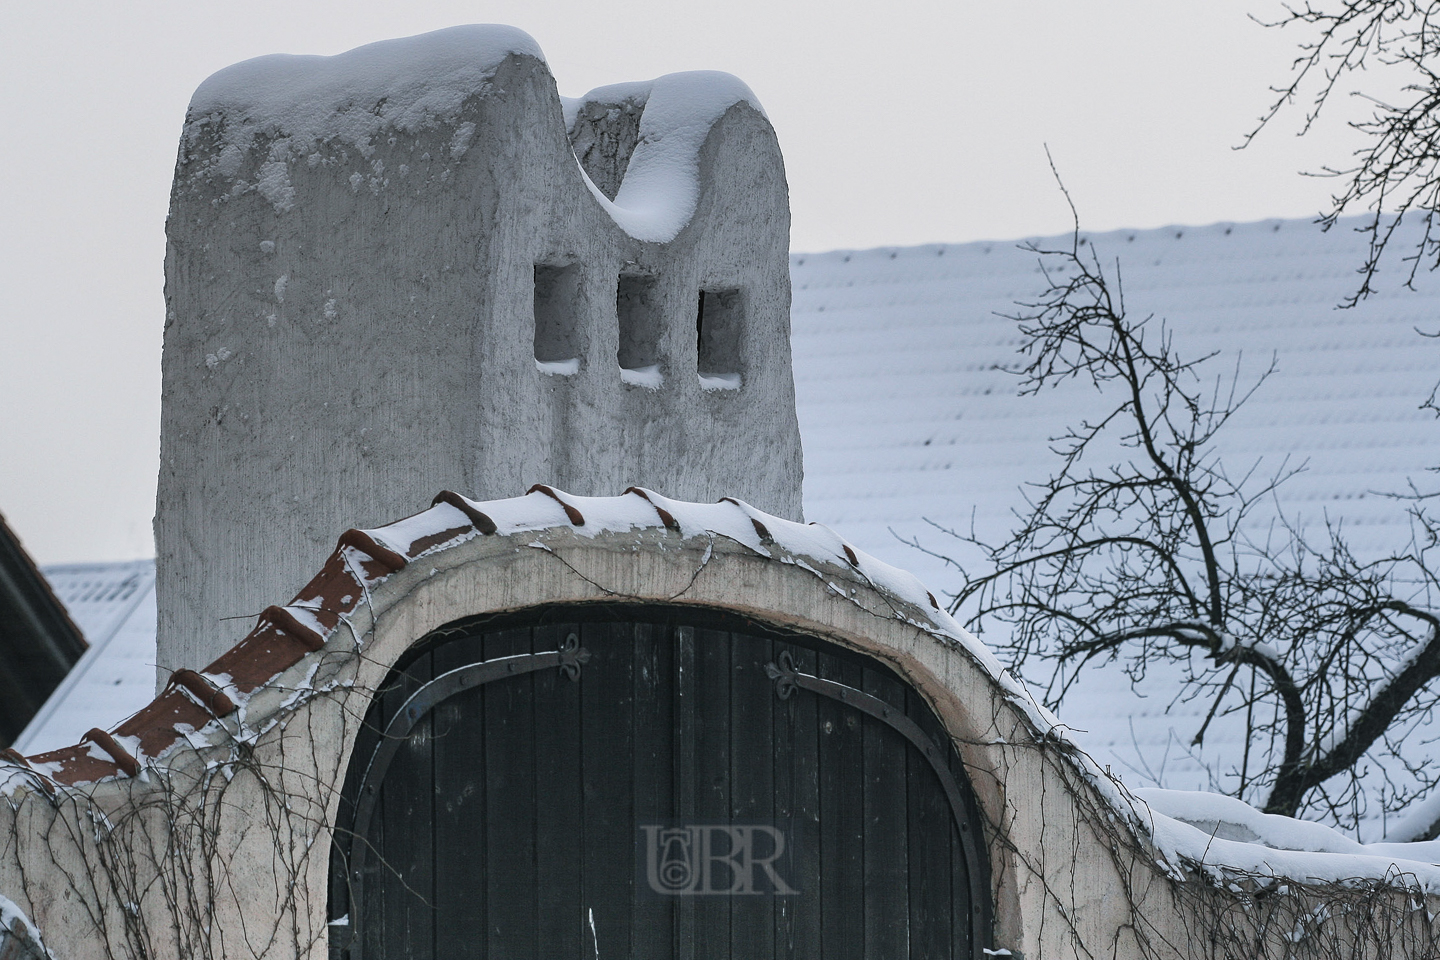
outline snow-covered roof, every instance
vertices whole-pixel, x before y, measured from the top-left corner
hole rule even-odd
[[[1005,370],[1017,361],[1016,302],[1034,298],[1046,289],[1035,254],[1019,249],[1020,240],[792,255],[794,368],[805,463],[805,516],[831,525],[876,556],[917,573],[938,595],[958,588],[958,574],[899,540],[917,538],[931,549],[953,552],[955,543],[924,521],[998,536],[1010,528],[1012,511],[1022,509],[1021,484],[1044,481],[1057,466],[1048,441],[1097,405],[1095,393],[1078,387],[1018,398],[1016,377]],[[1226,374],[1243,353],[1242,377],[1260,374],[1274,357],[1278,369],[1222,433],[1219,447],[1235,473],[1263,456],[1262,475],[1288,463],[1308,466],[1278,492],[1283,509],[1309,523],[1338,518],[1359,555],[1402,547],[1408,538],[1405,509],[1382,493],[1405,490],[1410,479],[1440,485],[1426,470],[1440,465],[1440,422],[1419,407],[1440,377],[1440,344],[1415,332],[1440,328],[1440,278],[1422,273],[1414,291],[1401,289],[1400,266],[1381,277],[1381,291],[1349,311],[1336,305],[1355,290],[1365,242],[1346,225],[1324,234],[1309,221],[1271,221],[1082,235],[1111,273],[1118,257],[1128,315],[1167,320],[1179,350],[1193,358],[1219,349],[1212,372]],[[1227,768],[1245,746],[1240,725],[1211,724],[1199,759],[1189,746],[1210,702],[1171,702],[1176,688],[1163,666],[1149,672],[1148,697],[1136,696],[1120,669],[1096,669],[1058,710],[1084,747],[1132,784],[1197,789],[1229,787],[1210,773]],[[1069,247],[1070,237],[1035,239],[1041,247]]]
[[[157,697],[119,724],[103,724],[85,734],[85,742],[32,754],[33,770],[56,783],[85,784],[126,775],[134,777],[146,762],[164,759],[171,749],[217,719],[239,710],[243,727],[249,700],[280,674],[322,648],[351,621],[347,618],[366,602],[371,587],[415,561],[477,538],[565,530],[587,538],[639,530],[706,544],[707,560],[716,538],[730,540],[760,557],[799,568],[823,580],[839,597],[848,595],[826,570],[844,570],[881,594],[887,613],[951,646],[963,648],[1043,736],[1056,722],[982,645],[965,632],[914,576],[855,549],[826,526],[780,519],[730,497],[713,504],[688,503],[633,486],[616,498],[575,496],[538,483],[526,496],[480,502],[446,491],[437,496],[431,509],[373,530],[346,530],[323,567],[288,603],[265,608],[251,632],[201,671],[180,669]],[[517,544],[550,551],[550,547],[526,535]]]
[[[89,648],[13,744],[21,753],[37,753],[75,742],[79,735],[93,727],[108,727],[142,707],[154,694],[156,617],[154,560],[47,566],[42,571],[89,643]]]
[[[1047,441],[1093,403],[1084,390],[1058,390],[1030,398],[1016,398],[1017,377],[1005,371],[1017,361],[1016,304],[1045,290],[1036,257],[1010,241],[792,255],[794,364],[806,473],[806,516],[839,527],[869,549],[941,586],[949,579],[942,565],[900,544],[890,532],[943,546],[922,519],[966,527],[973,513],[982,528],[1004,530],[1021,482],[1043,480],[1056,464]],[[1419,406],[1436,384],[1440,350],[1415,332],[1440,328],[1440,278],[1422,274],[1418,291],[1399,290],[1399,277],[1352,310],[1336,308],[1357,286],[1364,239],[1341,227],[1324,234],[1309,221],[1271,221],[1084,235],[1108,268],[1119,258],[1128,314],[1169,320],[1178,348],[1192,356],[1220,349],[1213,372],[1227,373],[1240,353],[1253,377],[1276,355],[1278,370],[1227,428],[1222,443],[1228,462],[1309,463],[1279,494],[1285,507],[1318,521],[1324,511],[1342,518],[1357,550],[1384,549],[1404,539],[1404,511],[1378,493],[1398,490],[1440,462],[1440,424]],[[1069,246],[1069,237],[1036,239],[1041,246]]]
[[[984,648],[936,604],[936,598],[913,576],[860,551],[822,524],[788,522],[731,499],[712,504],[687,503],[634,487],[617,497],[580,497],[539,484],[525,496],[481,503],[443,491],[429,510],[376,529],[346,531],[322,569],[288,604],[265,609],[253,630],[203,671],[180,670],[161,694],[118,726],[90,732],[83,743],[22,758],[0,758],[0,797],[43,783],[47,791],[143,776],[147,766],[168,764],[174,751],[219,749],[250,741],[281,719],[285,707],[311,686],[322,657],[354,658],[361,647],[354,621],[384,582],[416,561],[439,565],[439,556],[480,538],[508,539],[510,550],[556,551],[566,535],[590,539],[641,532],[653,539],[625,539],[626,551],[669,550],[682,543],[702,554],[702,570],[723,540],[751,554],[821,580],[829,594],[850,601],[871,614],[899,620],[968,655],[995,682],[1002,697],[1027,718],[1035,741],[1062,744],[1068,736]],[[1360,845],[1323,826],[1267,816],[1232,798],[1172,791],[1126,792],[1083,755],[1063,748],[1061,753],[1119,814],[1152,837],[1158,863],[1182,878],[1197,864],[1221,880],[1234,873],[1318,881],[1374,879],[1433,892],[1440,890],[1440,843]],[[854,588],[863,584],[881,598],[883,608],[870,607]],[[306,671],[298,682],[292,670]]]
[[[332,56],[267,55],[237,63],[213,74],[196,90],[188,109],[182,144],[188,151],[206,136],[217,136],[224,149],[192,175],[227,177],[236,191],[258,190],[280,212],[291,210],[297,198],[285,164],[292,154],[310,155],[318,144],[335,141],[370,157],[374,140],[394,130],[412,132],[458,116],[466,100],[487,90],[502,62],[513,55],[546,60],[536,40],[517,28],[495,24],[472,24],[446,28],[419,35],[375,42]],[[594,198],[621,228],[637,239],[663,243],[671,241],[693,216],[700,195],[699,152],[714,124],[735,104],[745,102],[764,114],[757,96],[739,78],[717,71],[692,71],[669,74],[645,83],[627,84],[625,94],[645,103],[639,134],[620,192],[612,200],[586,179]],[[244,154],[262,137],[270,137],[268,157],[252,183],[238,178]],[[582,104],[617,93],[614,84],[562,103],[568,127]],[[466,122],[459,127],[449,151],[456,160],[469,150],[476,125]],[[319,161],[319,153],[308,157],[312,166]]]
[[[979,526],[998,532],[1020,502],[1019,485],[1046,477],[1053,463],[1046,442],[1089,401],[1071,391],[1017,399],[1011,365],[1019,342],[1013,323],[999,316],[1043,289],[1035,258],[1010,241],[792,255],[794,369],[805,460],[805,515],[840,530],[851,542],[890,564],[914,571],[939,595],[957,583],[944,565],[900,542],[894,534],[943,548],[947,542],[924,519],[952,527]],[[1383,496],[1440,463],[1440,425],[1418,406],[1437,378],[1436,346],[1414,332],[1440,326],[1440,283],[1422,274],[1418,291],[1400,290],[1397,278],[1352,311],[1335,308],[1354,288],[1363,240],[1343,228],[1325,234],[1304,220],[1087,234],[1107,264],[1119,257],[1129,312],[1169,320],[1182,350],[1226,352],[1213,363],[1219,373],[1240,350],[1254,372],[1276,357],[1278,370],[1229,428],[1224,451],[1233,464],[1264,455],[1274,466],[1285,453],[1309,468],[1281,489],[1283,506],[1311,518],[1343,518],[1354,546],[1363,552],[1393,546],[1407,536],[1403,510]],[[1173,702],[1168,695],[1136,696],[1119,670],[1099,670],[1065,704],[1060,716],[1097,760],[1137,786],[1214,789],[1210,772],[1243,745],[1237,728],[1212,723],[1202,757],[1191,756],[1188,745],[1209,704]],[[106,726],[146,704],[153,690],[153,587],[147,587],[106,653],[106,643],[60,578],[75,567],[46,570],[94,647],[22,739],[27,753],[71,742],[89,726]],[[99,688],[114,696],[101,705]]]

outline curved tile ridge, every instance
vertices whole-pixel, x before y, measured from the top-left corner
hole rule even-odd
[[[860,576],[891,602],[895,617],[967,651],[1032,722],[1039,736],[1057,745],[1119,816],[1152,840],[1157,864],[1182,881],[1196,867],[1221,880],[1229,870],[1306,882],[1409,876],[1427,890],[1440,889],[1439,842],[1351,845],[1326,827],[1265,816],[1231,797],[1171,791],[1128,791],[1069,742],[1063,726],[1003,669],[992,653],[938,606],[917,578],[852,547],[826,526],[785,521],[730,497],[711,505],[677,501],[638,486],[617,497],[583,497],[546,487],[515,498],[480,503],[445,491],[428,510],[379,528],[347,531],[319,573],[286,606],[270,608],[245,638],[198,674],[180,670],[157,699],[111,731],[91,730],[81,744],[27,758],[0,754],[0,797],[22,787],[53,791],[56,784],[73,786],[126,776],[146,777],[146,769],[180,742],[203,744],[212,730],[246,739],[274,717],[244,718],[245,706],[262,687],[302,661],[322,655],[311,647],[316,637],[326,644],[375,587],[406,564],[477,537],[533,534],[559,528],[588,539],[643,529],[686,539],[728,538],[761,556],[810,571],[842,598],[855,599],[846,578]],[[1261,842],[1220,839],[1217,825],[1248,830]],[[584,526],[571,524],[570,510],[583,514]],[[550,545],[534,539],[528,545],[550,551]]]
[[[586,538],[645,529],[686,540],[726,538],[765,558],[807,569],[841,597],[854,599],[853,577],[858,575],[878,590],[896,617],[965,650],[1000,684],[1043,731],[1052,731],[1056,722],[1003,669],[992,653],[949,616],[915,577],[855,549],[827,526],[798,523],[772,516],[732,497],[710,505],[674,500],[637,486],[616,497],[580,497],[539,483],[526,496],[479,503],[445,490],[428,510],[375,529],[345,531],[319,573],[286,604],[267,608],[247,636],[201,671],[180,670],[155,700],[111,730],[92,730],[81,744],[17,761],[11,779],[0,765],[0,793],[18,776],[74,785],[123,776],[144,776],[144,767],[213,723],[242,734],[247,728],[245,705],[265,685],[306,658],[318,656],[376,585],[417,559],[452,548],[475,537],[520,535],[562,528]]]

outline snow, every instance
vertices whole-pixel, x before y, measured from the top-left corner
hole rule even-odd
[[[46,567],[42,570],[90,646],[15,741],[14,748],[25,754],[35,754],[76,743],[84,732],[92,727],[110,728],[148,703],[155,693],[156,615],[154,560],[105,564],[78,564]]]
[[[468,152],[476,128],[473,122],[466,121],[459,125],[450,142],[449,149],[451,157],[456,160],[460,159]]]
[[[27,947],[33,946],[34,950],[42,957],[49,958],[53,956],[44,945],[39,931],[25,913],[12,901],[0,893],[0,948],[7,946],[5,933],[14,937]],[[6,956],[10,955],[10,950],[2,950]]]
[[[1182,858],[1193,863],[1279,878],[1329,882],[1363,879],[1396,879],[1396,874],[1407,875],[1428,893],[1440,893],[1440,841],[1362,844],[1325,825],[1287,817],[1264,814],[1234,798],[1213,793],[1154,789],[1135,790],[1136,807],[1142,812],[1157,847],[1173,861]]]
[[[664,378],[658,365],[649,365],[644,367],[634,368],[621,368],[620,374],[623,383],[652,390],[658,390],[663,386]]]
[[[459,26],[410,37],[376,42],[333,56],[267,55],[222,69],[202,83],[191,99],[182,144],[190,147],[201,134],[218,126],[226,150],[233,147],[221,172],[233,177],[242,155],[259,135],[287,139],[285,152],[271,157],[283,161],[291,150],[298,155],[330,140],[338,140],[369,156],[374,138],[383,128],[413,132],[456,115],[467,98],[484,90],[497,68],[512,53],[544,61],[542,50],[528,34],[509,26],[487,24]]]
[[[580,361],[578,357],[559,361],[548,361],[534,360],[538,371],[548,376],[572,376],[578,373],[580,368]]]
[[[457,117],[466,99],[486,90],[497,68],[512,54],[545,61],[539,45],[523,31],[503,25],[467,25],[367,45],[333,56],[269,55],[224,68],[203,82],[191,98],[181,148],[189,152],[206,136],[217,136],[220,148],[212,170],[227,180],[235,180],[258,137],[271,140],[254,185],[279,214],[292,209],[296,200],[287,165],[302,158],[319,163],[316,147],[336,143],[370,157],[376,138],[389,131],[413,132]],[[561,103],[568,126],[586,101],[617,97],[644,103],[637,143],[616,199],[612,202],[577,168],[595,198],[621,228],[640,241],[669,242],[690,221],[699,199],[699,152],[712,127],[735,103],[748,103],[763,115],[763,108],[749,87],[732,75],[714,70],[673,73],[647,82],[610,85]],[[474,123],[460,122],[448,147],[451,160],[460,160],[472,146]],[[349,181],[356,192],[365,178],[355,172]],[[384,183],[377,168],[371,186]]]
[[[452,540],[436,545],[432,550],[443,549],[465,539],[469,539],[476,534],[468,517],[458,509],[447,504],[438,504],[429,510],[369,532],[378,543],[402,555],[408,554],[412,544],[439,531],[450,530],[462,530]],[[354,596],[348,596],[342,602],[349,602]]]
[[[1019,240],[792,255],[793,347],[798,413],[806,452],[806,515],[835,526],[879,556],[916,572],[936,586],[953,585],[956,577],[943,564],[904,545],[889,531],[939,546],[947,542],[921,519],[967,529],[973,512],[982,532],[1007,531],[1022,483],[1044,477],[1054,464],[1048,441],[1064,423],[1093,406],[1085,390],[1062,389],[1020,399],[1006,367],[1016,362],[1020,336],[1002,314],[1043,289],[1034,255],[1018,249]],[[1351,311],[1334,306],[1355,285],[1354,267],[1365,245],[1343,225],[1327,234],[1305,221],[1269,222],[1114,232],[1091,237],[1104,258],[1121,257],[1128,312],[1170,319],[1180,349],[1221,348],[1217,369],[1242,352],[1252,373],[1276,352],[1279,369],[1227,430],[1226,457],[1246,460],[1282,449],[1310,466],[1281,491],[1282,503],[1316,521],[1323,509],[1346,520],[1357,549],[1388,550],[1404,532],[1403,517],[1373,491],[1404,489],[1405,480],[1440,462],[1440,430],[1418,404],[1433,386],[1436,354],[1414,329],[1433,329],[1440,312],[1440,279],[1422,275],[1420,293],[1396,290],[1392,279],[1379,295]]]
[[[586,104],[591,102],[613,104],[627,102],[643,108],[650,95],[653,85],[651,81],[633,81],[610,84],[595,88],[579,98],[560,97],[566,129],[572,131],[579,114]]]
[[[901,542],[910,539],[951,554],[958,544],[925,521],[995,538],[1011,529],[1024,483],[1043,480],[1056,466],[1049,439],[1097,406],[1093,392],[1070,385],[1026,399],[1016,396],[1017,330],[1003,315],[1044,289],[1035,256],[1011,241],[792,254],[792,327],[797,409],[805,452],[804,510],[882,560],[917,573],[944,603],[961,582],[954,568]],[[1109,268],[1120,258],[1128,313],[1168,320],[1178,348],[1192,355],[1219,348],[1214,372],[1227,372],[1243,354],[1243,375],[1261,372],[1274,354],[1278,369],[1222,434],[1222,452],[1234,473],[1263,456],[1262,476],[1279,466],[1279,453],[1308,467],[1279,490],[1280,507],[1310,523],[1342,519],[1351,544],[1363,558],[1398,548],[1409,538],[1403,508],[1378,492],[1404,490],[1409,479],[1436,485],[1427,469],[1440,463],[1440,423],[1417,406],[1435,384],[1439,343],[1418,337],[1416,329],[1435,331],[1440,313],[1440,275],[1421,274],[1417,291],[1400,290],[1396,268],[1382,274],[1381,293],[1349,311],[1335,305],[1354,288],[1366,246],[1346,222],[1326,234],[1307,221],[1271,221],[1084,235]],[[1231,717],[1212,721],[1201,748],[1190,745],[1211,703],[1175,699],[1181,664],[1159,664],[1136,693],[1119,668],[1090,669],[1059,712],[1081,746],[1133,786],[1231,790],[1245,747],[1244,728]],[[1373,801],[1366,840],[1390,831]],[[1416,729],[1409,742],[1424,743],[1440,730]],[[1064,236],[1038,240],[1043,245],[1069,245]]]
[[[699,152],[712,127],[733,105],[747,103],[764,116],[759,100],[744,82],[729,74],[717,71],[692,71],[665,75],[647,84],[611,85],[594,90],[582,97],[564,104],[568,126],[573,124],[579,109],[587,102],[613,102],[622,98],[644,103],[637,143],[615,199],[611,201],[586,177],[592,195],[622,229],[638,240],[663,243],[672,240],[689,221],[699,200]]]
[[[663,528],[665,511],[686,539],[724,537],[774,561],[791,564],[822,580],[839,597],[859,603],[849,580],[833,571],[852,571],[894,600],[893,614],[941,640],[966,650],[1031,721],[1039,737],[1064,741],[1069,735],[983,645],[934,604],[931,592],[915,577],[851,546],[827,525],[798,523],[769,515],[737,500],[702,505],[672,500],[650,490],[609,498],[536,491],[519,498],[470,503],[497,523],[498,533],[524,536],[558,527],[586,537]],[[1427,890],[1440,890],[1440,843],[1362,845],[1325,826],[1262,814],[1238,800],[1218,795],[1168,790],[1141,790],[1129,793],[1082,753],[1073,761],[1115,811],[1151,835],[1162,861],[1178,872],[1196,863],[1222,877],[1229,871],[1308,880],[1340,881],[1361,878],[1394,880],[1399,872]],[[467,526],[465,513],[445,503],[367,533],[379,543],[401,551],[420,539]],[[280,710],[314,692],[317,658],[290,690]],[[244,710],[250,696],[234,693],[241,710],[239,736],[243,741],[256,733]],[[10,793],[26,774],[8,768],[0,789]],[[320,632],[302,597],[290,610]],[[180,742],[194,746],[205,744],[207,732],[186,730]],[[472,530],[452,536],[446,548],[480,534]],[[138,739],[122,738],[122,745],[138,756]],[[553,551],[551,544],[534,539],[529,546]],[[262,727],[279,721],[273,715],[258,722]],[[713,550],[707,544],[702,563],[708,562]],[[573,524],[566,507],[580,514]],[[92,754],[105,756],[92,742]],[[349,566],[359,576],[359,562]]]
[[[730,374],[700,374],[699,379],[701,388],[708,391],[723,390],[738,390],[741,385],[741,376],[737,373]]]
[[[1018,342],[1012,323],[995,315],[1041,289],[1034,258],[1006,242],[793,255],[796,401],[806,453],[805,512],[825,528],[762,519],[775,543],[764,544],[749,519],[765,515],[730,503],[688,504],[650,493],[650,501],[673,514],[685,537],[723,536],[821,576],[826,565],[851,566],[835,529],[843,531],[865,578],[929,615],[930,627],[946,636],[969,637],[929,605],[922,579],[942,604],[958,579],[945,565],[903,544],[891,532],[939,547],[947,543],[923,518],[954,528],[1006,529],[1022,482],[1044,476],[1052,466],[1047,439],[1090,400],[1071,390],[1018,399],[1008,373]],[[1364,242],[1343,228],[1324,235],[1302,220],[1115,233],[1087,237],[1107,257],[1121,256],[1130,313],[1169,318],[1180,347],[1214,345],[1262,366],[1275,352],[1280,369],[1230,427],[1225,455],[1243,460],[1285,449],[1310,467],[1280,492],[1284,508],[1342,519],[1361,554],[1392,548],[1407,532],[1394,505],[1374,492],[1398,489],[1440,461],[1440,429],[1417,405],[1436,379],[1434,344],[1415,335],[1440,317],[1440,284],[1422,274],[1419,292],[1395,291],[1393,281],[1354,311],[1333,308],[1352,287]],[[1399,862],[1407,869],[1440,860],[1435,844],[1363,844],[1317,824],[1280,823],[1230,797],[1153,787],[1226,788],[1225,772],[1245,745],[1240,730],[1217,719],[1200,749],[1188,747],[1210,704],[1173,700],[1175,666],[1155,668],[1138,695],[1118,669],[1095,669],[1055,720],[978,640],[958,640],[1018,699],[1041,730],[1059,727],[1096,759],[1088,774],[1116,809],[1150,824],[1165,855],[1295,877],[1381,876]],[[35,740],[39,716],[21,740],[23,753],[74,743],[89,726],[108,726],[146,703],[153,691],[154,589],[148,585],[137,628],[114,639],[134,646],[124,662],[141,667],[119,685],[135,699],[124,706],[91,702],[104,684],[68,680],[44,710],[65,732]],[[639,498],[562,497],[587,517],[577,535],[657,526],[655,510]],[[508,534],[568,525],[562,506],[543,494],[477,505]],[[371,533],[398,551],[431,532],[469,526],[461,511],[444,505]],[[93,645],[107,626],[93,626],[47,570]],[[1436,818],[1440,797],[1411,809],[1411,819]],[[1135,796],[1100,772],[1108,766],[1132,785]],[[1389,835],[1406,836],[1407,821],[1391,821]],[[84,671],[98,680],[105,671],[93,663]]]

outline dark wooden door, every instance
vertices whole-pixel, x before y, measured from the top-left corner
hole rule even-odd
[[[746,622],[655,608],[588,613],[574,609],[447,631],[417,648],[375,698],[352,761],[332,863],[331,953],[352,959],[487,958],[494,960],[705,960],[709,958],[978,958],[989,937],[988,872],[964,772],[927,705],[886,667],[819,640],[775,633]],[[654,882],[667,850],[689,850],[688,868],[695,868],[697,844],[709,843],[717,864],[739,836],[774,855],[777,835],[785,851],[769,870],[750,869],[751,885],[737,882],[739,867],[715,865],[710,881],[674,889]]]

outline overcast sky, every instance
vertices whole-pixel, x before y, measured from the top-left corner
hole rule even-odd
[[[333,54],[367,42],[470,22],[504,22],[527,30],[543,48],[563,94],[575,96],[597,85],[690,69],[724,69],[746,80],[764,104],[785,150],[797,250],[1014,238],[1066,230],[1069,216],[1047,170],[1043,145],[1048,143],[1089,230],[1311,216],[1325,203],[1327,183],[1297,173],[1342,158],[1336,126],[1297,140],[1295,117],[1244,151],[1233,150],[1267,102],[1267,86],[1284,78],[1296,38],[1254,25],[1246,14],[1272,14],[1274,1],[1042,0],[905,2],[857,5],[769,0],[615,2],[261,2],[58,2],[0,7],[0,290],[0,380],[6,397],[0,421],[0,509],[40,563],[150,557],[158,436],[165,216],[177,141],[190,93],[208,74],[239,60],[274,52]]]

